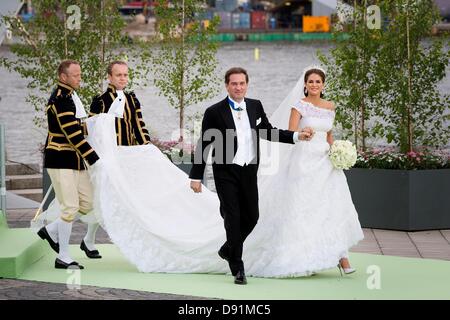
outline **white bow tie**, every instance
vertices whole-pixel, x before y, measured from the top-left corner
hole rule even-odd
[[[111,106],[108,112],[109,114],[113,114],[114,116],[119,118],[123,118],[124,109],[125,105],[125,100],[126,98],[124,93],[123,90],[116,90],[117,96],[111,105]]]
[[[72,99],[74,103],[76,108],[76,112],[75,117],[80,119],[85,118],[87,118],[87,114],[86,113],[83,105],[79,97],[75,91],[73,91],[72,94]]]

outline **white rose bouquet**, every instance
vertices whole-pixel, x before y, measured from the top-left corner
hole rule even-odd
[[[331,161],[333,165],[336,169],[348,169],[353,166],[356,162],[357,158],[357,154],[355,146],[351,142],[347,140],[337,140],[330,146],[329,156]]]

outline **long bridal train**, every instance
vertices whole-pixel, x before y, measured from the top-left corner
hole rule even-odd
[[[222,220],[219,214],[219,203],[216,195],[207,189],[202,194],[194,194],[190,189],[186,174],[173,165],[163,153],[153,145],[126,147],[117,147],[115,136],[114,117],[106,113],[87,119],[89,136],[88,140],[99,155],[101,159],[99,164],[90,169],[95,192],[94,199],[94,210],[100,222],[114,243],[128,260],[143,272],[198,273],[225,273],[228,269],[227,264],[217,256],[217,250],[226,239]]]

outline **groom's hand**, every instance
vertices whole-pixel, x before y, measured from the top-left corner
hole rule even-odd
[[[303,128],[300,132],[299,130],[299,138],[300,140],[304,140],[309,141],[313,137],[314,133],[313,129],[309,127],[305,127],[307,128]]]
[[[190,186],[192,190],[196,193],[201,193],[202,191],[202,186],[201,181],[191,181]]]

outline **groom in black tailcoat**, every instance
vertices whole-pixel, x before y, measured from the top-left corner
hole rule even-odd
[[[203,177],[209,150],[212,146],[212,162],[214,178],[217,192],[220,202],[220,211],[224,221],[227,240],[220,249],[218,253],[220,257],[228,261],[235,284],[247,284],[242,255],[244,241],[254,228],[259,217],[257,175],[260,158],[259,149],[259,138],[277,142],[294,144],[297,140],[310,140],[313,134],[311,128],[306,128],[300,132],[276,129],[270,124],[260,101],[253,99],[245,98],[248,86],[248,75],[246,70],[242,68],[232,68],[226,72],[225,83],[228,95],[224,100],[208,108],[205,112],[202,124],[202,133],[196,148],[193,167],[190,172],[191,187],[196,194],[202,190],[201,181]]]

